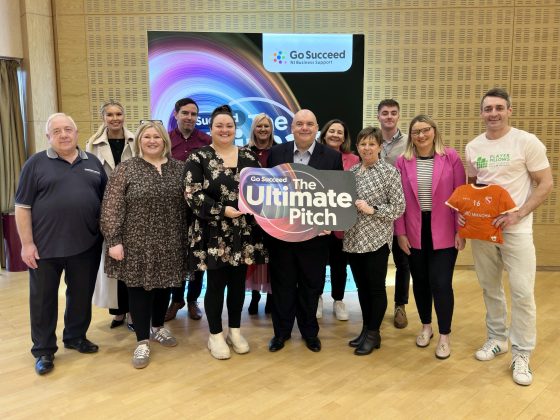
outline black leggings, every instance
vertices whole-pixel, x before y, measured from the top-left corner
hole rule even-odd
[[[348,260],[347,253],[343,251],[343,240],[338,238],[332,233],[328,238],[329,244],[329,259],[331,286],[331,295],[334,300],[343,300],[347,278],[347,274],[346,269]]]
[[[245,294],[245,281],[247,265],[241,265],[239,266],[228,266],[217,269],[207,270],[207,287],[204,299],[204,307],[208,322],[211,334],[217,334],[223,331],[221,318],[223,309],[224,295],[225,289],[227,285],[227,296],[228,326],[231,328],[240,328],[241,314],[244,302]]]
[[[451,330],[451,325],[454,307],[454,294],[452,286],[453,273],[458,252],[455,247],[435,250],[433,248],[431,229],[431,212],[422,212],[421,249],[411,248],[411,254],[408,259],[413,280],[413,291],[420,319],[423,324],[430,324],[432,320],[432,299],[434,304],[440,334],[449,334]]]
[[[168,306],[169,292],[168,288],[157,288],[148,291],[141,287],[128,287],[128,291],[130,312],[133,320],[135,332],[137,337],[137,341],[148,340],[150,335],[150,322],[152,327],[162,327],[164,323],[165,314]]]
[[[350,265],[358,291],[358,296],[360,305],[362,312],[363,324],[370,330],[379,330],[387,307],[386,278],[389,253],[390,253],[389,246],[386,244],[376,251],[364,253],[348,253],[348,257]]]

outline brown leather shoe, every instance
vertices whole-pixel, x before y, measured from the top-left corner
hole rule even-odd
[[[394,326],[399,329],[402,329],[407,327],[408,323],[407,317],[404,305],[397,305],[395,306],[394,315]]]
[[[185,306],[185,302],[171,302],[171,303],[165,315],[164,321],[166,322],[172,320],[176,318],[177,312]]]
[[[202,313],[198,305],[198,302],[194,301],[195,302],[188,302],[187,305],[188,313],[190,318],[194,320],[200,320],[202,317]]]

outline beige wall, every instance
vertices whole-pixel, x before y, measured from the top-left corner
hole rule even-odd
[[[27,118],[26,125],[29,149],[30,153],[45,149],[46,143],[44,126],[49,115],[58,111],[56,80],[55,49],[53,19],[50,0],[20,0],[22,34],[24,58],[22,65],[26,78],[26,108]]]
[[[353,0],[286,1],[280,0],[227,0],[207,2],[191,0],[99,0],[95,1],[54,0],[56,58],[58,63],[57,83],[61,110],[73,114],[80,128],[82,145],[99,124],[98,109],[103,100],[116,97],[126,104],[130,121],[136,121],[149,114],[149,98],[146,30],[239,32],[320,33],[365,33],[364,124],[374,123],[376,106],[380,99],[394,96],[402,105],[402,128],[419,112],[431,114],[441,127],[447,142],[463,153],[465,144],[483,129],[478,114],[478,103],[483,92],[492,86],[503,86],[511,92],[514,103],[514,126],[536,133],[546,145],[556,180],[560,150],[560,91],[559,37],[560,6],[557,2],[522,0],[436,0],[422,3],[416,0],[377,1]],[[552,195],[535,215],[535,233],[538,252],[538,264],[542,266],[559,266],[556,250],[560,244],[560,218],[557,185]],[[458,264],[472,264],[470,252],[463,252]],[[118,85],[108,83],[109,78],[122,80]]]
[[[18,1],[10,0],[0,0],[0,57],[19,58],[23,58],[23,52],[20,19],[20,6]]]

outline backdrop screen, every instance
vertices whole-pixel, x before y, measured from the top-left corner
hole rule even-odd
[[[316,114],[320,127],[332,118],[339,118],[347,123],[353,140],[362,126],[363,102],[364,36],[353,34],[265,34],[162,32],[148,31],[148,55],[152,118],[163,120],[169,131],[177,127],[173,114],[175,101],[190,96],[199,106],[198,128],[208,133],[209,116],[214,108],[226,103],[232,107],[237,124],[236,141],[238,145],[245,145],[249,136],[252,119],[256,114],[264,112],[273,118],[276,142],[284,142],[292,139],[290,127],[293,115],[299,109],[308,108]]]

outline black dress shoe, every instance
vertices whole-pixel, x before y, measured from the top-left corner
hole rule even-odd
[[[276,336],[275,336],[270,340],[269,345],[269,351],[271,352],[275,352],[281,350],[284,346],[285,341],[289,339],[290,337],[285,338]]]
[[[312,337],[308,338],[305,338],[305,340],[307,348],[314,352],[319,352],[321,349],[321,342],[319,338],[317,337]]]
[[[355,348],[354,355],[367,355],[371,353],[374,349],[379,349],[380,347],[381,339],[380,334],[378,330],[368,330],[364,339],[356,349]]]
[[[127,323],[127,327],[129,331],[130,330],[132,332],[136,331],[135,330],[134,325],[133,323]]]
[[[112,320],[110,326],[111,329],[118,327],[124,324],[124,318],[120,320],[114,319]]]
[[[81,353],[95,353],[98,351],[99,347],[95,344],[90,341],[86,338],[80,339],[73,342],[69,342],[64,344],[64,348],[72,349],[76,350]]]
[[[36,373],[39,375],[43,375],[48,373],[54,369],[54,354],[48,354],[46,355],[42,355],[38,357],[37,356],[35,367]]]
[[[348,344],[349,346],[354,348],[358,347],[365,337],[367,332],[367,326],[363,326],[363,327],[359,335],[353,339],[348,342]]]

